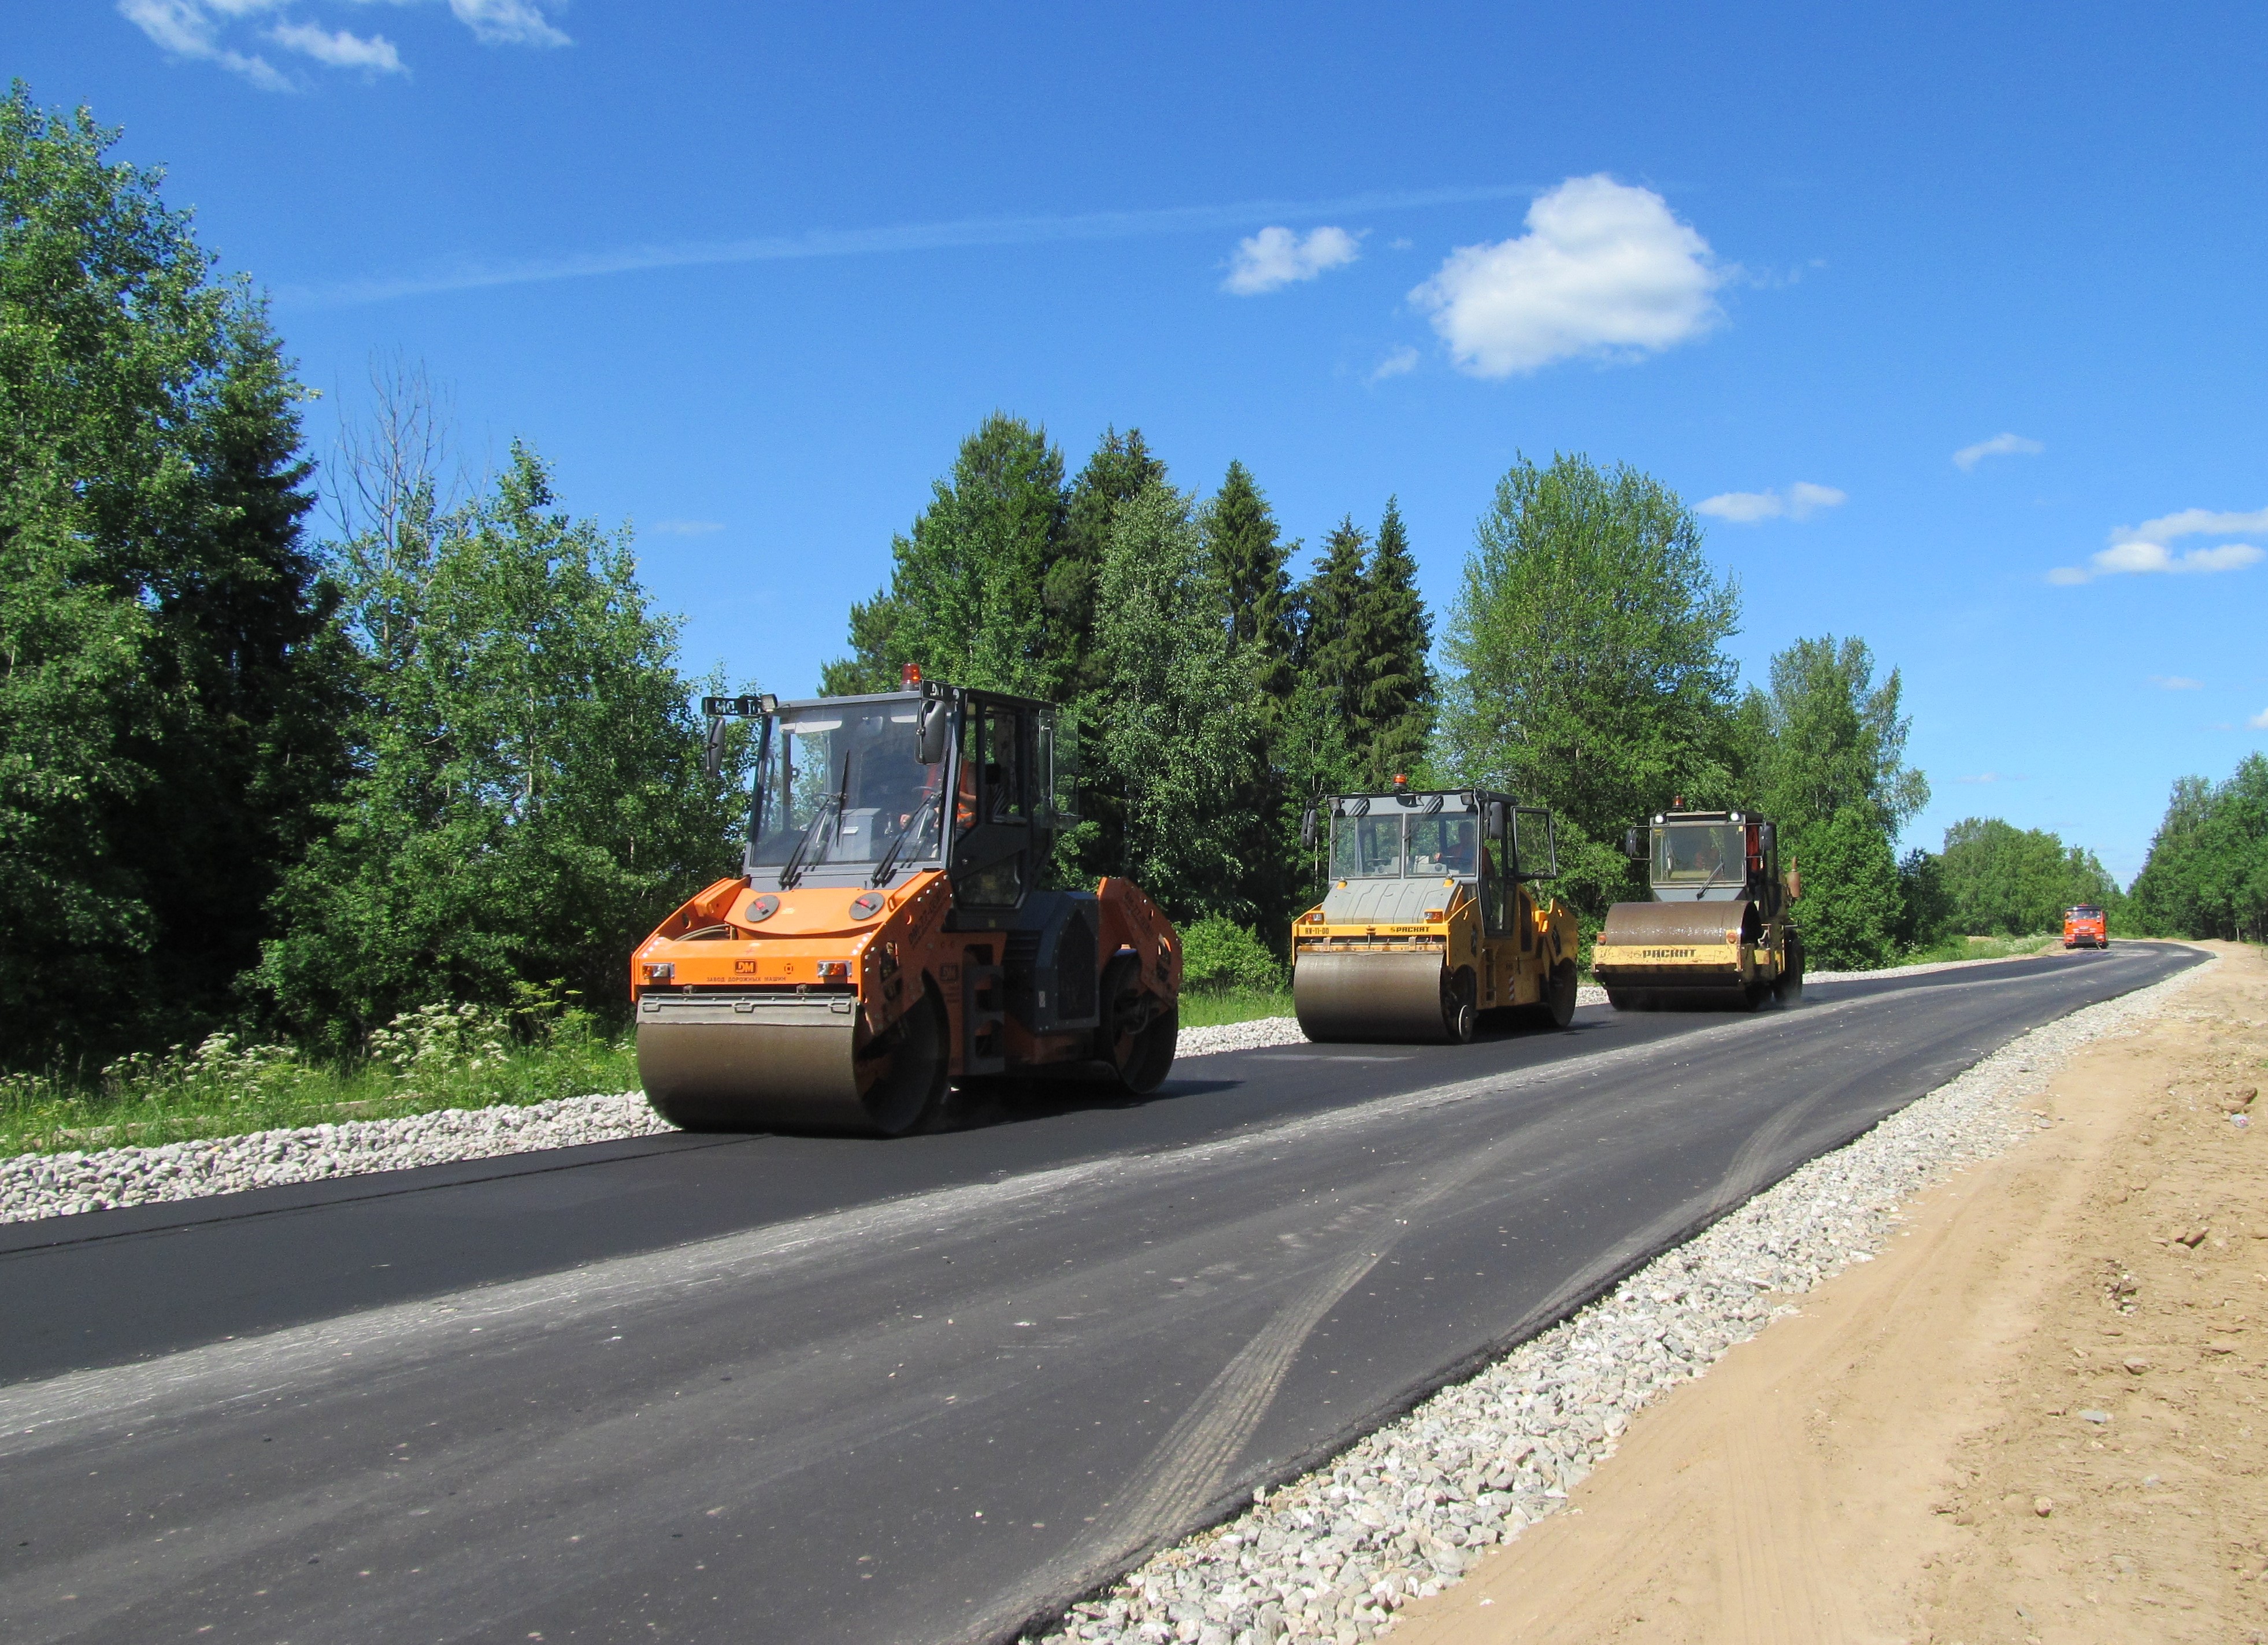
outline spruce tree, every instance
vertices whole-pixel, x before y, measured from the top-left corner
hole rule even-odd
[[[1286,567],[1292,546],[1279,541],[1278,527],[1266,498],[1242,462],[1233,461],[1205,515],[1207,542],[1227,595],[1232,647],[1251,651],[1254,673],[1264,695],[1280,704],[1291,692],[1294,665],[1294,597]]]
[[[1396,775],[1410,773],[1422,759],[1432,727],[1432,688],[1430,667],[1431,621],[1415,584],[1416,570],[1395,498],[1388,498],[1355,614],[1352,653],[1359,674],[1351,735],[1363,784],[1383,787]]]
[[[1359,723],[1360,692],[1363,681],[1359,614],[1366,586],[1366,557],[1370,539],[1348,516],[1325,537],[1320,558],[1298,593],[1302,622],[1298,647],[1300,668],[1316,682],[1334,714],[1350,731]]]

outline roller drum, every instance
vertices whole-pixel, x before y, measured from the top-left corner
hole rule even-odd
[[[1749,1008],[1761,997],[1742,970],[1742,943],[1755,943],[1763,933],[1755,904],[1746,900],[1615,904],[1593,953],[1594,974],[1616,1000],[1626,998],[1638,1009]]]
[[[659,1115],[684,1129],[743,1131],[789,1130],[873,1135],[899,1130],[862,1100],[857,1001],[848,994],[762,998],[648,996],[641,1001],[637,1036],[637,1062],[646,1095]],[[879,1068],[868,1066],[865,1083],[873,1086]]]
[[[1440,952],[1395,953],[1353,951],[1303,954],[1296,960],[1293,984],[1295,1008],[1301,1030],[1310,1041],[1418,1041],[1441,1043],[1453,1039],[1445,1010],[1447,976]]]

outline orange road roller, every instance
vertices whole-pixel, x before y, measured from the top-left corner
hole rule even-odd
[[[1075,821],[1075,752],[1067,719],[1047,702],[927,682],[909,668],[901,691],[783,703],[770,696],[706,698],[713,761],[726,719],[753,719],[756,764],[742,874],[708,888],[670,915],[631,957],[630,977],[639,1068],[648,1100],[663,1118],[689,1131],[802,1131],[895,1137],[930,1123],[953,1084],[1085,1077],[1146,1094],[1164,1081],[1175,1057],[1182,957],[1180,936],[1161,911],[1130,880],[1106,877],[1090,892],[1042,887],[1056,832]]]

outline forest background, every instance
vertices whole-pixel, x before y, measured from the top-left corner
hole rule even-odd
[[[382,373],[379,415],[320,473],[303,446],[301,387],[252,286],[222,280],[154,173],[107,161],[114,131],[38,106],[19,85],[0,107],[0,1065],[80,1071],[228,1025],[353,1056],[421,1010],[578,1000],[601,1014],[616,1005],[623,956],[662,911],[736,864],[742,771],[704,772],[692,697],[670,618],[639,587],[630,535],[574,518],[531,448],[470,484],[453,480],[445,406],[414,370]],[[2124,895],[2087,849],[1986,818],[1956,823],[1940,852],[1893,850],[1928,787],[1905,763],[1900,679],[1853,636],[1794,638],[1745,691],[1724,646],[1740,625],[1740,589],[1710,567],[1693,511],[1648,476],[1573,454],[1513,461],[1477,526],[1459,595],[1440,623],[1424,608],[1395,501],[1340,522],[1303,568],[1256,477],[1234,463],[1209,494],[1182,489],[1136,430],[1109,431],[1075,473],[1041,426],[998,412],[972,433],[892,554],[888,583],[850,614],[847,655],[827,671],[826,690],[875,689],[910,661],[935,677],[1065,700],[1084,726],[1086,822],[1063,844],[1064,873],[1130,872],[1235,967],[1261,965],[1314,887],[1297,817],[1314,793],[1390,780],[1506,787],[1557,814],[1563,892],[1590,929],[1638,881],[1614,845],[1622,828],[1670,800],[1749,805],[1779,819],[1806,880],[1802,918],[1816,966],[1881,964],[1956,933],[2049,930],[2070,902],[2105,902],[2121,932],[2268,935],[2268,760],[2178,784],[2143,873]]]

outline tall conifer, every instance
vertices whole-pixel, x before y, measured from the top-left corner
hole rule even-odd
[[[1273,512],[1242,462],[1233,461],[1206,515],[1208,545],[1227,594],[1232,646],[1249,654],[1257,682],[1267,697],[1280,703],[1291,691],[1293,672],[1295,601],[1286,567],[1292,546],[1281,542]]]
[[[1416,570],[1395,498],[1388,499],[1356,609],[1352,651],[1359,673],[1351,737],[1365,784],[1383,786],[1396,774],[1410,773],[1422,757],[1431,729],[1432,691],[1430,665],[1431,621],[1415,584]]]

